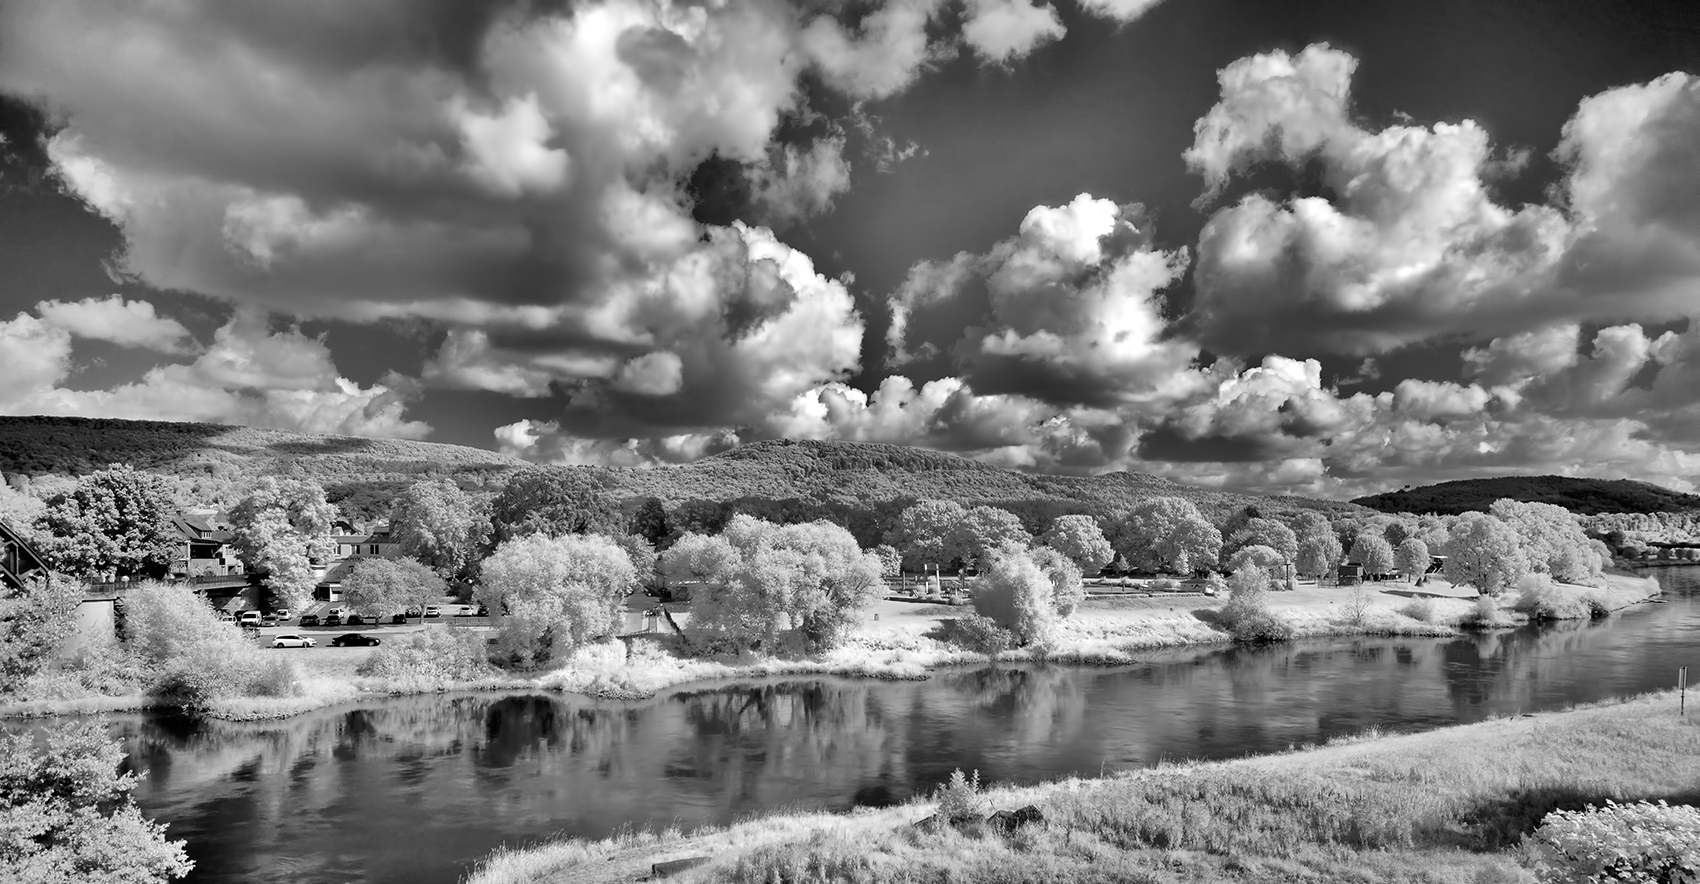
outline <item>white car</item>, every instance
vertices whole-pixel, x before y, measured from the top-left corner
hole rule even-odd
[[[278,609],[273,613],[277,620],[282,621],[291,619],[291,613],[289,609]]]
[[[317,645],[314,639],[292,634],[276,635],[271,646],[275,648],[312,648]]]
[[[245,611],[239,616],[238,621],[240,625],[252,625],[256,626],[261,625],[262,619],[262,614],[258,611]]]

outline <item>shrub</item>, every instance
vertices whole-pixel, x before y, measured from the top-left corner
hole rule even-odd
[[[269,658],[232,623],[220,621],[209,605],[191,590],[181,585],[144,583],[126,596],[125,641],[145,672],[155,673],[148,690],[168,703],[188,709],[204,709],[215,699],[239,696],[293,696],[299,692],[299,678],[292,661]]]
[[[1024,548],[1005,546],[990,553],[988,566],[975,587],[973,601],[976,612],[991,619],[1011,633],[1019,644],[1026,645],[1043,642],[1049,635],[1057,616],[1053,600],[1053,587],[1050,579]]]
[[[1543,882],[1566,884],[1601,881],[1647,882],[1651,884],[1690,884],[1700,880],[1700,856],[1693,847],[1700,842],[1700,808],[1647,803],[1617,804],[1608,800],[1604,809],[1590,805],[1583,811],[1556,811],[1549,814],[1526,841]]]
[[[40,737],[28,730],[18,735],[0,735],[0,858],[0,881],[39,884],[69,884],[85,882],[125,882],[129,884],[158,884],[185,876],[193,867],[180,842],[165,839],[165,826],[145,819],[129,795],[135,776],[118,772],[123,750],[106,736],[102,722],[56,726]]]
[[[948,637],[950,641],[968,650],[990,655],[995,655],[1007,650],[1015,643],[1015,638],[1010,631],[1000,626],[991,618],[977,614],[952,621]]]
[[[381,645],[356,669],[357,675],[394,679],[417,679],[435,681],[460,681],[476,679],[494,673],[488,658],[488,642],[480,633],[469,630],[442,628],[429,628],[418,634]]]
[[[959,767],[952,774],[948,782],[935,792],[939,815],[949,821],[954,822],[979,819],[983,813],[985,802],[977,770],[966,776]]]
[[[1235,572],[1228,582],[1232,598],[1218,613],[1218,624],[1227,630],[1238,643],[1257,643],[1283,641],[1291,638],[1293,631],[1292,626],[1268,610],[1266,596],[1269,577],[1265,570],[1254,566]]]
[[[1563,620],[1580,619],[1589,615],[1589,610],[1579,599],[1558,587],[1549,575],[1542,573],[1530,573],[1520,579],[1517,585],[1518,596],[1512,608],[1536,620]]]
[[[1398,609],[1398,613],[1417,621],[1427,623],[1434,622],[1435,612],[1433,602],[1427,598],[1415,598]]]

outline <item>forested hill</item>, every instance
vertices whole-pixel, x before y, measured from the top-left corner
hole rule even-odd
[[[1640,481],[1578,478],[1555,476],[1512,476],[1483,479],[1459,480],[1357,498],[1354,503],[1385,512],[1455,514],[1470,511],[1486,511],[1494,501],[1502,498],[1559,505],[1578,514],[1673,512],[1700,509],[1700,496],[1682,493]]]
[[[756,442],[686,465],[653,468],[557,467],[601,486],[616,498],[655,497],[669,504],[690,500],[794,500],[853,505],[900,499],[946,499],[968,504],[1029,502],[1045,510],[1100,512],[1124,507],[1139,499],[1161,494],[1189,498],[1214,517],[1251,502],[1274,513],[1309,508],[1331,513],[1362,511],[1346,502],[1231,494],[1181,484],[1141,473],[1113,473],[1089,477],[1026,474],[943,453],[894,445],[819,441]],[[435,443],[305,434],[207,424],[50,417],[0,417],[0,472],[9,476],[82,475],[118,462],[165,474],[239,485],[257,475],[284,474],[316,479],[338,500],[367,515],[385,511],[389,497],[417,478],[446,475],[470,489],[496,487],[528,462],[488,450]]]

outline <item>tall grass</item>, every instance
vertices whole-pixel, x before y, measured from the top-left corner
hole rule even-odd
[[[758,884],[942,882],[1244,880],[1528,882],[1524,840],[1550,812],[1638,799],[1700,805],[1700,722],[1675,716],[1674,697],[1666,693],[1625,703],[1530,719],[1507,719],[1424,734],[1356,740],[1321,749],[1240,761],[1169,766],[1096,782],[1070,781],[1015,793],[991,791],[992,806],[1010,807],[1036,799],[1046,820],[1007,835],[985,827],[915,829],[902,823],[927,812],[926,806],[892,812],[888,827],[874,830],[846,823],[719,854],[713,865],[680,879]]]

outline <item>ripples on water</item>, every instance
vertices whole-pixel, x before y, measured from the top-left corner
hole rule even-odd
[[[117,716],[112,727],[130,749],[142,808],[188,842],[198,881],[456,881],[466,866],[501,843],[523,843],[562,833],[597,838],[625,826],[692,827],[782,808],[835,809],[900,802],[930,789],[960,765],[991,781],[1033,781],[1136,767],[1167,758],[1220,758],[1282,749],[1376,726],[1386,730],[1426,728],[1667,687],[1682,663],[1700,670],[1700,568],[1657,572],[1670,591],[1668,604],[1641,606],[1607,620],[1448,639],[1332,640],[1264,648],[1154,654],[1137,666],[1108,669],[994,667],[941,673],[924,682],[789,679],[685,689],[637,704],[555,696],[411,697],[328,710],[280,722],[198,724],[166,715]]]

